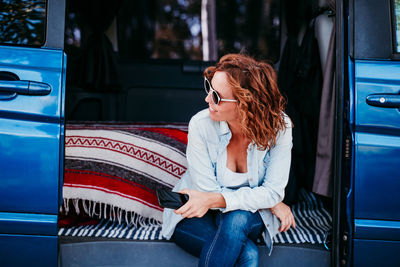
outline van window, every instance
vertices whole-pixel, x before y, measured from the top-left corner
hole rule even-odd
[[[224,0],[216,2],[216,27],[218,43],[218,56],[228,53],[236,53],[244,51],[254,56],[276,62],[279,60],[280,50],[280,25],[280,0],[271,0],[267,1],[263,0],[238,0],[236,1]]]
[[[119,53],[121,56],[133,58],[172,59],[183,59],[202,60],[201,11],[201,0],[187,1],[166,0],[164,1],[125,1],[117,17]]]
[[[46,3],[46,0],[21,0],[17,1],[13,0],[2,0],[0,7],[0,43],[3,44],[26,45],[31,46],[40,46],[44,44],[45,40]]]
[[[400,0],[394,0],[394,2],[395,26],[394,28],[395,32],[394,34],[396,42],[395,47],[395,52],[400,53]]]
[[[243,51],[255,56],[276,62],[279,58],[280,40],[280,7],[279,0],[266,1],[262,0],[239,0],[235,1],[225,0],[212,1],[190,0],[171,0],[155,1],[125,1],[117,16],[118,34],[118,48],[120,56],[128,58],[157,59],[214,60],[227,53],[237,53]]]

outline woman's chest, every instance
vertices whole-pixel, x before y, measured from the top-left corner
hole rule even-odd
[[[268,154],[264,151],[260,151],[251,146],[246,152],[247,153],[243,153],[238,157],[233,157],[234,160],[229,163],[227,145],[224,147],[220,146],[209,147],[210,157],[212,164],[214,168],[215,176],[219,179],[226,175],[227,167],[232,171],[243,172],[247,169],[248,176],[249,182],[250,187],[254,187],[259,185],[263,182],[268,164]],[[234,167],[230,167],[232,163],[235,164]]]
[[[229,143],[226,149],[226,167],[229,169],[234,172],[241,173],[245,173],[248,171],[247,164],[247,148],[248,144],[241,145],[239,144]]]

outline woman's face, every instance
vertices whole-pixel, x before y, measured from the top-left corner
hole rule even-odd
[[[212,100],[211,91],[204,100],[209,104],[210,118],[215,121],[219,121],[236,122],[238,119],[238,113],[237,102],[228,102],[222,101],[217,105],[214,104]],[[227,78],[227,73],[220,71],[216,71],[211,81],[211,84],[214,90],[218,92],[219,96],[226,99],[234,99],[232,89],[229,84]]]

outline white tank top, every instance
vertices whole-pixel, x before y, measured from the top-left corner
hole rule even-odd
[[[250,185],[248,183],[248,172],[244,173],[240,173],[234,172],[228,168],[227,167],[224,175],[220,181],[221,185],[228,188],[237,188]]]

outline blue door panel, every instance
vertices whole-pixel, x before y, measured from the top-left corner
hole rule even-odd
[[[354,251],[353,249],[354,257],[353,266],[372,267],[380,266],[391,267],[396,267],[400,266],[400,259],[399,255],[400,247],[400,242],[392,241],[366,240],[354,239]]]
[[[355,138],[356,143],[355,152],[356,163],[355,166],[355,210],[355,218],[389,220],[400,220],[400,180],[399,173],[400,138],[396,136],[367,133],[356,133]]]
[[[60,156],[60,150],[63,142],[62,138],[63,108],[63,66],[64,54],[62,50],[40,49],[0,46],[0,71],[10,72],[18,76],[20,80],[26,80],[48,84],[51,88],[51,92],[47,95],[26,95],[18,94],[15,98],[0,100],[0,160],[1,164],[0,181],[0,212],[40,213],[58,215],[59,186],[62,163]]]
[[[57,236],[40,236],[10,235],[0,234],[0,266],[24,267],[29,266],[53,267],[57,265]]]
[[[368,105],[366,101],[367,96],[373,94],[400,94],[400,62],[383,61],[379,62],[364,61],[358,60],[355,65],[355,137],[354,204],[354,215],[356,219],[400,220],[400,173],[399,169],[400,159],[400,111],[396,108],[387,108]]]
[[[372,220],[356,219],[355,222],[354,237],[358,239],[379,239],[399,241],[400,239],[400,221],[394,221]]]
[[[12,47],[0,46],[0,71],[7,71],[16,74],[20,80],[26,80],[46,83],[50,85],[52,89],[50,95],[41,96],[19,95],[14,100],[4,101],[0,101],[0,112],[10,112],[14,116],[20,117],[23,116],[38,116],[42,120],[55,121],[59,121],[61,116],[60,106],[62,97],[61,93],[63,60],[63,51],[59,50],[26,48],[20,47]]]
[[[59,155],[60,128],[58,124],[41,122],[27,121],[15,119],[0,119],[0,157],[3,166],[1,174],[0,193],[0,210],[8,212],[29,212],[53,214],[57,214],[58,209]]]
[[[50,235],[57,235],[57,215],[37,214],[15,213],[10,213],[0,212],[0,233],[15,234]]]
[[[354,205],[353,232],[353,266],[400,266],[400,259],[398,255],[400,248],[400,124],[400,109],[373,105],[367,103],[367,97],[379,94],[378,101],[386,104],[387,98],[393,95],[400,95],[400,62],[388,61],[373,61],[357,60],[350,65],[350,76],[353,76],[352,69],[354,68],[354,82],[351,78],[350,90],[354,90],[350,94],[350,100],[355,102],[351,104],[350,119],[354,143],[353,152],[353,177],[352,188]]]
[[[385,108],[368,105],[366,101],[367,96],[373,94],[400,94],[400,65],[396,62],[375,63],[369,62],[363,62],[357,61],[355,66],[356,84],[356,89],[355,98],[356,104],[355,115],[356,131],[371,132],[379,134],[393,134],[399,136],[400,134],[400,110],[395,108]]]

